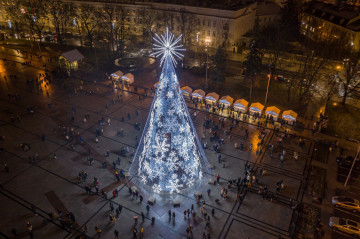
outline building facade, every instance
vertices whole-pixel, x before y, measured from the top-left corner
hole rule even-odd
[[[186,32],[187,43],[193,45],[197,44],[215,47],[222,45],[229,49],[238,44],[242,36],[254,27],[256,17],[257,3],[246,1],[235,1],[238,3],[230,7],[206,6],[207,7],[191,5],[170,4],[165,1],[159,2],[148,1],[136,2],[110,0],[106,1],[84,1],[82,0],[72,1],[64,0],[72,3],[76,6],[87,4],[100,9],[106,4],[117,6],[124,10],[126,24],[126,28],[133,34],[139,36],[142,34],[143,13],[145,9],[146,11],[157,15],[157,19],[151,27],[154,32],[163,31],[166,25],[165,21],[170,21],[164,17],[171,18],[171,30],[177,35],[184,32],[184,28],[191,32]],[[0,23],[3,27],[10,28],[12,23],[6,13],[6,8],[14,4],[14,0],[1,0],[0,5]],[[49,20],[45,29],[52,31],[51,21]],[[183,21],[185,14],[187,22],[185,27]]]
[[[347,46],[353,47],[358,50],[360,46],[360,16],[352,6],[343,6],[341,7],[320,2],[311,2],[305,6],[303,16],[301,20],[300,30],[303,35],[312,40],[321,42],[322,41],[328,41],[332,39],[337,40]]]

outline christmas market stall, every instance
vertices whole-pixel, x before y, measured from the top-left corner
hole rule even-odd
[[[232,97],[228,96],[224,96],[220,99],[219,103],[221,107],[223,106],[224,108],[228,108],[232,105],[234,100],[233,99]]]
[[[130,84],[134,82],[134,75],[130,73],[128,73],[121,77],[121,79],[125,82],[123,83]]]
[[[207,104],[214,105],[218,102],[219,98],[219,95],[214,92],[210,93],[208,93],[205,98]]]
[[[115,72],[110,75],[112,79],[112,80],[119,81],[122,76],[123,76],[123,72],[119,70]]]
[[[268,106],[270,107],[267,107],[265,111],[265,115],[270,117],[272,116],[274,121],[277,121],[278,118],[280,113],[280,109],[276,108],[278,107],[272,106]]]
[[[291,124],[292,124],[296,121],[298,114],[291,110],[287,110],[283,112],[282,115],[282,119],[286,121]]]
[[[201,101],[203,100],[205,96],[205,92],[203,90],[199,89],[198,89],[194,91],[193,90],[192,97],[194,99],[198,99],[196,100]]]
[[[188,86],[185,86],[181,88],[182,93],[185,99],[186,98],[190,98],[190,97],[192,93],[192,89]]]
[[[249,102],[247,102],[247,101],[243,99],[239,99],[235,101],[234,106],[234,110],[237,111],[244,113],[246,113],[248,108]]]
[[[70,77],[71,71],[77,71],[79,66],[79,62],[85,57],[76,49],[74,49],[63,53],[62,54],[59,58],[59,64],[61,69],[67,72]]]
[[[264,107],[261,103],[257,102],[256,103],[252,103],[250,106],[249,111],[251,115],[259,114],[257,115],[261,116],[262,112],[264,108]]]

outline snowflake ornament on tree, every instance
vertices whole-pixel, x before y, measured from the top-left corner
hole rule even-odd
[[[183,56],[180,52],[185,50],[178,44],[181,40],[181,36],[175,39],[174,35],[166,29],[166,34],[159,36],[155,34],[154,43],[155,56],[160,58],[160,63],[162,66],[162,72],[160,76],[159,82],[143,133],[129,171],[132,176],[141,179],[143,185],[149,187],[153,192],[160,193],[167,192],[174,193],[191,186],[202,178],[202,171],[207,171],[208,163],[198,138],[189,113],[181,92],[175,70],[176,60]]]

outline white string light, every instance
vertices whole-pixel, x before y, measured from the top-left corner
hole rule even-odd
[[[153,45],[153,51],[156,57],[161,57],[160,64],[161,67],[164,62],[165,58],[169,55],[174,65],[178,65],[176,59],[179,59],[185,56],[179,52],[184,51],[186,50],[182,48],[184,46],[180,44],[179,45],[177,44],[181,41],[182,35],[181,35],[175,40],[174,34],[172,34],[166,27],[166,32],[160,36],[159,35],[155,33],[155,37],[153,38],[155,42]]]
[[[203,177],[201,170],[207,170],[208,162],[199,141],[189,113],[181,92],[175,71],[176,59],[181,58],[183,55],[178,51],[183,51],[182,46],[177,44],[182,40],[180,35],[176,40],[173,34],[166,29],[166,33],[160,36],[156,35],[154,47],[156,57],[161,57],[162,71],[152,105],[144,129],[143,134],[133,160],[130,170],[130,174],[139,177],[144,185],[150,186],[153,192],[159,193],[164,192],[176,193],[185,188],[192,186],[195,182]]]

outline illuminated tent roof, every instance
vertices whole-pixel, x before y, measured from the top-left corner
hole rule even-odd
[[[205,92],[203,90],[199,89],[195,90],[192,94],[193,97],[197,97],[203,99],[205,96]]]
[[[265,113],[270,115],[277,116],[275,117],[279,116],[280,112],[280,109],[276,108],[278,107],[273,106],[269,106],[268,108],[267,106]]]
[[[123,72],[119,70],[111,74],[111,76],[116,77],[122,77],[123,76]]]
[[[70,63],[83,59],[85,57],[76,49],[74,49],[63,53],[62,56],[63,57]]]
[[[208,93],[205,98],[205,99],[214,101],[218,101],[219,99],[219,95],[214,92],[210,93]]]
[[[261,103],[257,102],[256,103],[252,103],[250,106],[250,110],[261,112],[264,108],[264,107]]]
[[[234,101],[232,97],[228,96],[223,96],[220,100],[219,102],[224,104],[231,105],[232,105],[233,101]]]
[[[134,75],[130,73],[128,73],[126,74],[120,78],[124,80],[125,80],[130,83],[133,83],[134,81]]]
[[[187,94],[191,95],[192,91],[192,90],[189,86],[185,86],[181,88],[183,94]]]
[[[236,107],[247,108],[249,103],[247,101],[243,99],[239,99],[235,101],[234,106]]]
[[[282,117],[283,118],[289,120],[295,121],[298,115],[298,114],[291,110],[287,110],[283,112]]]

